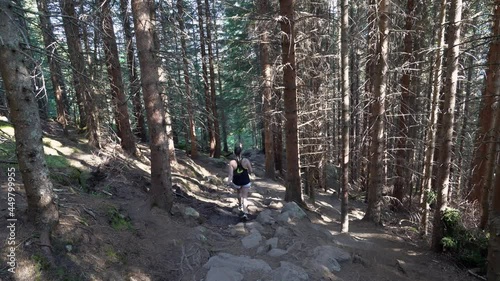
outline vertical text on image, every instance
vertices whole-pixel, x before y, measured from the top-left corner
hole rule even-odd
[[[7,171],[8,182],[7,199],[8,210],[7,221],[8,236],[7,239],[7,258],[8,272],[15,273],[16,268],[17,264],[16,259],[16,224],[17,220],[15,214],[16,207],[15,178],[16,171],[14,167],[9,167]]]

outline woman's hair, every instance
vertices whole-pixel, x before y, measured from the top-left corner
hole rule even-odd
[[[238,157],[242,156],[241,155],[242,149],[241,145],[236,145],[238,146],[235,146],[234,150],[234,154]]]

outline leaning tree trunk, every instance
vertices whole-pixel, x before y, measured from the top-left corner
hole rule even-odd
[[[33,221],[40,232],[40,244],[50,260],[52,260],[50,238],[51,232],[58,222],[59,214],[55,200],[56,196],[53,191],[43,149],[41,127],[37,101],[35,95],[31,71],[26,63],[33,60],[25,55],[32,52],[27,48],[31,45],[24,41],[26,32],[19,23],[19,17],[20,11],[15,3],[10,1],[0,1],[0,33],[3,37],[0,41],[0,71],[10,111],[10,117],[15,130],[16,152],[22,179],[26,193],[28,206],[28,218]]]
[[[486,229],[488,222],[490,209],[489,199],[494,175],[497,152],[497,143],[496,141],[498,137],[496,129],[500,127],[500,121],[495,113],[500,110],[495,104],[498,99],[498,88],[500,65],[500,41],[498,38],[500,35],[500,18],[498,0],[495,6],[492,31],[493,34],[488,55],[488,68],[486,72],[486,86],[483,95],[482,108],[480,113],[479,130],[476,139],[476,143],[477,149],[475,153],[471,183],[472,188],[469,199],[471,201],[478,199],[481,212],[480,229]]]
[[[104,44],[104,50],[108,75],[109,77],[114,108],[115,119],[117,123],[119,135],[121,139],[121,145],[124,151],[132,155],[136,155],[136,146],[134,136],[131,129],[128,110],[127,97],[126,97],[123,83],[118,51],[111,13],[111,9],[110,0],[99,0],[101,9],[101,19],[103,35],[102,36]]]
[[[350,149],[350,142],[349,137],[351,121],[350,118],[350,103],[351,95],[350,90],[349,67],[349,46],[348,48],[349,40],[348,36],[349,24],[349,0],[342,0],[341,3],[341,90],[343,94],[342,113],[342,120],[343,124],[342,131],[342,181],[341,188],[342,186],[341,197],[342,202],[341,205],[341,232],[349,232],[348,207],[349,175],[350,159],[349,155]]]
[[[380,0],[378,9],[380,13],[378,26],[379,26],[377,51],[378,55],[378,63],[377,72],[375,76],[374,99],[372,106],[372,117],[374,121],[371,133],[371,149],[369,173],[368,198],[368,206],[364,219],[372,221],[379,225],[381,221],[382,190],[384,183],[386,174],[384,162],[385,148],[384,142],[385,128],[385,100],[387,83],[388,63],[388,55],[389,31],[388,24],[389,20],[388,15],[389,10],[388,6],[389,0]]]
[[[147,134],[141,99],[140,84],[134,53],[134,47],[130,17],[128,10],[128,0],[120,0],[120,8],[125,39],[125,43],[127,63],[127,67],[130,84],[130,94],[133,104],[133,115],[136,123],[134,133],[137,136],[145,143],[147,140]]]
[[[280,22],[282,34],[282,55],[284,94],[285,129],[287,169],[286,174],[286,186],[285,201],[294,201],[300,204],[304,204],[301,186],[299,162],[298,125],[297,91],[296,86],[296,75],[294,25],[294,0],[280,0]]]
[[[157,206],[168,211],[172,208],[173,198],[171,176],[171,171],[168,148],[168,138],[166,130],[165,112],[163,102],[160,95],[158,71],[155,59],[154,32],[155,28],[151,16],[153,1],[132,0],[132,9],[141,73],[141,79],[143,91],[144,102],[146,109],[150,138],[151,160],[151,206]]]
[[[183,0],[177,0],[178,18],[179,27],[181,34],[181,47],[183,63],[183,72],[187,103],[188,125],[188,132],[190,143],[190,153],[192,159],[198,157],[197,142],[193,110],[193,99],[191,91],[189,69],[189,63],[187,55],[187,51],[186,42],[187,34],[185,28],[184,21]]]
[[[436,181],[437,193],[437,202],[434,217],[432,243],[432,248],[436,251],[442,251],[442,245],[441,241],[444,236],[444,225],[442,220],[443,214],[448,206],[447,198],[449,185],[451,160],[453,144],[454,113],[458,79],[458,62],[460,38],[460,32],[462,9],[462,0],[452,0],[450,7],[450,21],[447,30],[447,54],[446,58],[447,66],[445,85],[445,96],[441,130],[439,135],[441,143],[440,147],[438,165],[439,163],[438,176]]]
[[[439,104],[442,81],[442,52],[445,42],[444,34],[446,10],[446,4],[447,0],[442,0],[439,15],[440,28],[438,32],[438,43],[436,57],[436,64],[434,70],[433,79],[432,94],[430,119],[427,134],[423,169],[422,192],[420,201],[422,213],[420,224],[420,231],[422,235],[427,235],[428,231],[429,211],[430,213],[429,195],[432,185],[433,165],[433,161],[435,153],[438,113]]]
[[[69,58],[72,66],[73,81],[80,115],[80,127],[86,127],[87,133],[87,137],[89,141],[89,145],[100,148],[99,118],[97,116],[97,109],[88,85],[88,78],[80,40],[80,31],[77,15],[76,17],[74,2],[70,0],[60,0],[61,4],[63,23],[68,45]]]
[[[57,122],[62,126],[65,134],[67,134],[67,128],[68,108],[64,77],[62,71],[60,64],[57,59],[59,56],[55,42],[55,36],[53,30],[53,26],[50,20],[47,0],[37,0],[37,4],[42,31],[43,38],[47,56],[48,58],[52,86],[55,96],[57,117],[56,118]]]
[[[267,178],[275,179],[275,166],[272,121],[272,104],[273,106],[272,97],[272,69],[269,60],[270,51],[269,30],[265,20],[261,20],[259,23],[260,42],[260,56],[262,71],[263,89],[262,89],[264,121],[264,139],[265,161],[265,173]],[[268,0],[258,0],[258,14],[263,15],[269,11],[269,5]]]

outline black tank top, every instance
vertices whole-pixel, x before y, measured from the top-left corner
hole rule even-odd
[[[248,172],[248,170],[243,167],[241,163],[241,161],[235,160],[237,161],[237,165],[236,169],[233,170],[233,177],[232,181],[235,185],[239,186],[243,186],[248,184],[249,182],[250,184],[250,178]]]

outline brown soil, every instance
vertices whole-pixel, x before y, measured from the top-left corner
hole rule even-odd
[[[53,174],[68,173],[58,177],[54,175],[55,188],[59,197],[60,223],[53,235],[53,250],[56,263],[51,266],[40,253],[38,235],[27,220],[25,213],[26,203],[23,190],[18,187],[16,211],[18,221],[16,233],[16,256],[18,263],[15,275],[8,272],[5,259],[8,251],[6,243],[2,243],[1,253],[0,280],[153,280],[162,281],[203,280],[207,270],[202,267],[210,257],[220,252],[249,255],[263,259],[273,268],[279,266],[279,260],[288,260],[300,264],[304,255],[317,245],[334,244],[352,253],[353,261],[342,264],[342,270],[334,275],[311,275],[311,280],[344,280],[348,281],[365,280],[478,280],[459,268],[448,257],[430,252],[426,243],[413,234],[410,227],[394,226],[378,227],[359,220],[364,209],[364,203],[352,202],[350,234],[339,234],[339,200],[330,193],[318,193],[316,199],[317,205],[307,212],[309,218],[290,224],[291,235],[279,241],[283,247],[293,247],[289,255],[279,258],[258,255],[255,251],[243,249],[240,241],[241,237],[230,232],[238,222],[238,216],[232,211],[237,202],[233,192],[222,183],[225,173],[225,162],[202,156],[194,162],[181,151],[177,151],[179,163],[173,166],[173,175],[176,192],[176,205],[170,214],[157,208],[149,209],[148,193],[150,182],[148,165],[124,156],[116,146],[109,145],[99,153],[72,152],[71,158],[85,176],[75,177],[65,169],[53,170]],[[262,178],[262,155],[254,153],[251,159],[257,169],[252,193],[250,197],[252,218],[265,209],[271,200],[280,201],[284,194],[282,183]],[[2,173],[0,193],[0,239],[5,242],[7,221],[6,198],[7,183]],[[200,219],[185,218],[182,214],[182,208],[189,206],[200,212]],[[272,235],[277,226],[269,226],[262,232],[263,236]],[[147,149],[142,147],[143,152],[147,157]],[[18,173],[17,183],[22,182]]]

